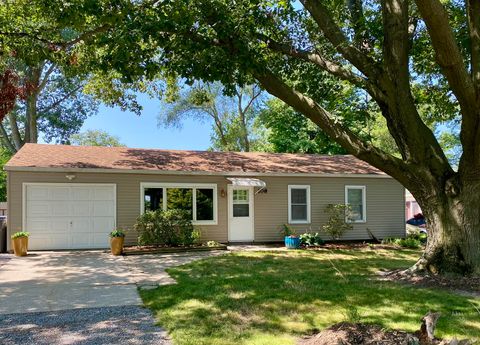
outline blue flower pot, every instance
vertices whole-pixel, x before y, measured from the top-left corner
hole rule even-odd
[[[300,238],[298,237],[292,237],[286,236],[284,239],[286,248],[291,249],[298,249],[300,246]]]

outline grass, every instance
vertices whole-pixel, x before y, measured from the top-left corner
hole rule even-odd
[[[154,290],[142,290],[141,295],[146,306],[152,309],[160,325],[167,329],[177,345],[242,345],[294,345],[299,336],[311,333],[341,321],[363,322],[380,324],[385,327],[414,331],[419,328],[421,317],[429,310],[440,311],[443,316],[438,323],[437,336],[480,338],[480,300],[457,295],[440,290],[409,287],[401,284],[376,280],[375,272],[379,270],[406,267],[414,263],[419,254],[417,250],[370,250],[300,251],[282,252],[238,252],[194,262],[168,271],[177,280],[178,284],[160,287]]]

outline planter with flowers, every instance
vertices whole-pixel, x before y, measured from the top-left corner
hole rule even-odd
[[[125,233],[121,230],[113,230],[110,234],[110,238],[111,252],[112,254],[117,256],[122,254],[123,252]]]
[[[12,241],[12,245],[14,252],[15,256],[26,256],[28,251],[28,241],[29,233],[27,232],[15,232],[11,237]]]
[[[298,235],[296,234],[296,230],[292,228],[286,224],[284,224],[281,232],[283,235],[286,248],[291,249],[298,249],[300,246],[300,239]]]

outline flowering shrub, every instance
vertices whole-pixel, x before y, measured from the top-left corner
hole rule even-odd
[[[164,210],[148,211],[137,218],[137,222],[134,226],[138,233],[138,243],[141,245],[156,245],[179,246],[188,246],[193,244],[198,235],[195,233],[191,218],[191,213],[183,210],[174,209],[163,211]]]

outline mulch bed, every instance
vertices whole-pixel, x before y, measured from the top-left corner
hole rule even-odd
[[[303,338],[298,343],[298,345],[404,345],[421,344],[418,334],[414,334],[397,330],[390,330],[388,331],[377,325],[357,324],[343,322],[334,325],[314,335]],[[429,343],[432,345],[437,344],[449,344],[450,342],[438,340]]]
[[[421,287],[438,288],[444,289],[453,292],[475,297],[480,297],[480,277],[443,276],[424,273],[411,274],[402,269],[399,269],[391,271],[379,272],[382,280],[401,282],[403,283]]]
[[[151,254],[174,253],[191,252],[221,250],[227,250],[227,246],[223,245],[217,246],[194,246],[184,247],[150,246],[134,246],[124,247],[123,251],[123,255],[136,255]]]
[[[363,249],[379,250],[383,249],[394,250],[398,250],[405,249],[398,246],[389,244],[383,244],[360,242],[328,242],[323,245],[319,246],[310,246],[302,249],[310,249],[312,250],[319,249],[342,250]]]

